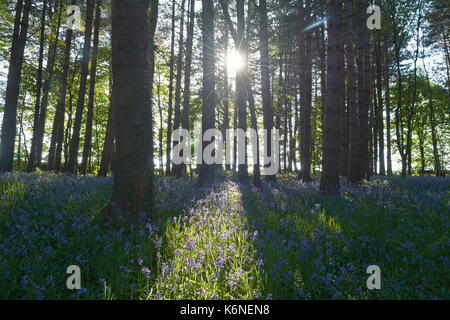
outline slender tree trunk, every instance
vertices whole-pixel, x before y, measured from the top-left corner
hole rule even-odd
[[[31,0],[25,0],[25,2],[18,0],[16,7],[16,13],[14,23],[14,27],[10,61],[7,82],[5,97],[5,103],[2,126],[0,152],[0,172],[13,171],[13,165],[16,131],[17,111],[17,106],[19,94],[24,53],[29,23],[29,15],[31,7]]]
[[[438,141],[436,129],[435,115],[434,106],[434,100],[433,93],[429,76],[424,60],[425,55],[423,52],[422,57],[423,61],[423,65],[426,77],[428,89],[428,93],[429,107],[428,109],[429,113],[429,119],[431,128],[432,138],[433,151],[434,163],[434,169],[437,177],[441,177],[446,176],[442,169],[439,155],[438,146]]]
[[[371,162],[373,165],[373,174],[377,175],[378,173],[378,153],[379,155],[378,148],[378,125],[379,127],[378,120],[378,99],[376,93],[376,89],[374,86],[373,95],[373,106],[371,110],[371,123],[372,127],[371,129],[371,133],[373,137],[372,141],[373,145],[372,149],[373,153],[371,158]]]
[[[229,108],[230,92],[229,81],[228,66],[225,62],[224,65],[224,105],[224,112],[223,135],[224,149],[227,151],[230,147],[226,138],[226,132],[230,125],[230,112]],[[229,51],[229,29],[226,23],[225,25],[224,38],[224,46],[225,58]],[[229,171],[231,170],[231,166],[229,162],[226,162],[225,166],[225,170]],[[226,4],[228,10],[228,1]]]
[[[383,86],[382,79],[382,46],[380,38],[378,38],[378,43],[376,49],[376,60],[377,86],[378,106],[379,110],[378,111],[378,125],[379,147],[380,176],[386,176],[385,159],[385,155],[384,151],[385,147],[384,132],[383,109],[383,103],[382,90]]]
[[[237,96],[236,100],[238,111],[238,129],[244,130],[242,131],[247,133],[247,112],[245,88],[245,72],[246,66],[242,66],[241,69],[236,71],[236,92]],[[245,23],[244,0],[237,0],[237,43],[235,43],[238,54],[245,59],[246,55],[244,45],[244,41],[245,33],[244,35]],[[244,155],[245,163],[238,163],[238,178],[241,183],[245,183],[248,182],[248,170],[247,147],[247,143],[245,140],[244,146],[239,146],[239,152],[244,150]],[[243,64],[247,64],[245,60]]]
[[[172,0],[172,11],[171,40],[170,59],[169,66],[170,71],[169,80],[169,86],[168,117],[167,130],[166,163],[166,175],[170,176],[171,172],[171,164],[172,130],[173,103],[173,95],[174,73],[174,64],[175,58],[174,54],[175,46],[175,12],[176,4],[175,0]]]
[[[190,88],[191,78],[192,58],[193,38],[194,34],[195,14],[195,0],[190,0],[190,6],[189,23],[187,32],[186,47],[185,55],[186,59],[185,68],[184,87],[183,94],[183,107],[181,120],[182,124],[182,128],[189,132],[190,128],[189,118],[190,108]],[[186,172],[186,167],[185,163],[175,167],[174,171],[174,175],[178,177],[182,176]]]
[[[149,64],[149,48],[153,40],[149,38],[148,18],[149,0],[126,1],[120,0],[112,0],[112,53],[114,112],[117,116],[114,122],[117,147],[116,155],[117,159],[115,171],[113,191],[111,202],[111,213],[115,212],[114,207],[120,208],[129,222],[134,223],[138,222],[138,214],[144,212],[151,214],[152,221],[156,223],[156,213],[154,209],[152,177],[154,168],[152,149],[152,114],[150,98],[151,82],[151,68]],[[129,50],[131,45],[134,50]]]
[[[359,138],[358,143],[359,157],[359,161],[357,178],[355,182],[360,181],[369,175],[370,164],[369,151],[369,113],[371,100],[370,97],[370,57],[369,53],[370,47],[369,31],[366,25],[365,13],[368,5],[367,1],[364,1],[358,5],[358,17],[359,21],[358,28],[358,94],[359,116]]]
[[[175,98],[174,123],[173,129],[174,131],[180,129],[181,123],[181,92],[182,80],[183,60],[184,52],[185,54],[184,47],[184,26],[185,8],[185,4],[186,0],[182,0],[181,9],[180,33],[179,40],[178,48],[177,69],[176,79]],[[173,165],[172,172],[173,170],[173,174],[180,173],[180,165]],[[174,148],[178,143],[179,142],[174,142]]]
[[[110,108],[108,114],[107,127],[105,140],[103,149],[102,154],[100,167],[98,175],[100,177],[106,177],[108,173],[109,167],[112,162],[113,153],[114,149],[114,130],[113,132],[114,124],[113,125],[114,118],[113,113],[112,81],[112,72],[110,72],[109,82],[110,94]]]
[[[60,170],[61,162],[61,157],[64,134],[64,125],[66,101],[67,87],[69,69],[71,45],[72,42],[73,30],[67,27],[65,43],[64,56],[62,68],[63,70],[60,76],[60,82],[59,93],[53,125],[49,153],[49,157],[48,170],[52,171],[53,170],[58,172]],[[76,1],[72,0],[72,5],[75,5]]]
[[[303,16],[304,22],[303,26],[299,29],[299,37],[303,40],[302,45],[304,49],[300,48],[304,54],[302,56],[304,60],[300,63],[301,69],[301,86],[305,89],[301,90],[300,122],[301,120],[300,131],[300,149],[301,171],[301,177],[304,182],[311,182],[311,121],[312,99],[312,57],[311,52],[312,30],[303,31],[305,30],[303,29],[311,23],[311,1],[307,0],[306,3],[305,13],[299,13]]]
[[[47,0],[44,0],[43,3],[40,26],[40,42],[39,49],[38,68],[36,80],[36,95],[34,115],[33,128],[33,132],[31,152],[33,159],[29,159],[28,166],[28,172],[34,171],[34,167],[36,162],[36,146],[38,130],[39,123],[39,119],[41,103],[42,84],[43,72],[43,60],[44,56],[45,36],[46,18],[47,4]],[[50,59],[51,48],[49,43],[48,58]]]
[[[327,96],[325,108],[323,139],[323,149],[322,174],[320,184],[320,190],[328,192],[333,191],[339,188],[339,165],[338,161],[340,128],[339,123],[341,118],[340,113],[343,108],[339,105],[341,101],[339,98],[344,84],[340,80],[343,65],[341,65],[341,56],[343,53],[343,49],[341,41],[342,37],[342,1],[329,0],[328,5],[328,15],[330,19],[328,22],[328,67],[327,72],[328,76],[327,87]]]
[[[43,90],[43,96],[42,100],[39,114],[38,125],[35,129],[35,131],[33,134],[33,140],[28,166],[28,171],[30,172],[35,170],[36,166],[41,167],[42,154],[43,144],[45,129],[45,125],[47,114],[48,101],[50,90],[51,85],[53,78],[59,36],[61,21],[63,4],[62,6],[62,0],[61,0],[59,4],[59,9],[58,20],[55,33],[55,39],[52,47],[49,46],[49,59],[47,63],[46,72],[48,76],[45,82]]]
[[[92,130],[94,111],[96,78],[97,68],[98,48],[100,28],[101,11],[102,5],[102,0],[97,0],[95,15],[94,30],[93,49],[92,54],[91,65],[90,86],[88,100],[88,107],[86,123],[86,130],[83,149],[82,162],[80,168],[80,173],[85,176],[87,172],[88,160],[91,152],[92,146]]]
[[[70,145],[70,151],[68,163],[66,164],[65,171],[72,173],[77,173],[79,144],[83,113],[85,102],[87,79],[89,69],[90,51],[91,47],[92,27],[95,3],[95,0],[87,0],[86,23],[85,27],[84,42],[82,64],[82,68],[81,72],[77,106],[74,123],[72,137]]]
[[[163,111],[161,101],[161,73],[159,69],[158,71],[157,96],[160,124],[159,137],[159,151],[160,175],[163,176],[164,174],[163,150]]]
[[[392,166],[392,162],[391,139],[391,124],[390,89],[390,71],[389,73],[390,64],[388,48],[387,41],[384,46],[384,65],[385,89],[386,111],[386,135],[387,157],[387,175],[393,175]]]
[[[215,109],[216,105],[215,88],[216,81],[215,76],[215,56],[214,25],[214,7],[212,1],[206,0],[202,0],[202,10],[203,56],[203,81],[202,100],[203,104],[202,111],[202,147],[200,151],[203,155],[206,147],[206,146],[203,140],[204,134],[207,130],[215,128]],[[210,184],[213,180],[215,166],[206,164],[204,162],[200,165],[199,180],[199,185],[204,186]]]

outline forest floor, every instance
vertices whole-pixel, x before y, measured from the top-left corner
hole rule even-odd
[[[208,189],[199,189],[194,181],[156,178],[156,198],[159,221],[155,224],[149,221],[124,229],[104,220],[99,213],[110,199],[113,178],[79,177],[61,175],[16,173],[0,175],[0,299],[273,299],[450,299],[449,266],[449,200],[450,178],[427,178],[423,177],[378,179],[355,186],[344,185],[338,195],[324,195],[319,192],[317,183],[305,184],[286,176],[273,184],[264,184],[260,191],[227,179]],[[80,265],[82,290],[69,291],[66,286],[67,267],[71,265]],[[366,283],[369,276],[366,272],[369,265],[378,265],[381,270],[381,290],[368,290]]]

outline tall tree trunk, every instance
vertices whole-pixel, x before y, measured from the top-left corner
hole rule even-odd
[[[5,103],[2,126],[0,152],[0,172],[13,171],[13,165],[16,131],[17,111],[17,105],[18,101],[25,47],[29,22],[29,15],[31,7],[31,0],[25,0],[25,2],[19,0],[17,1],[11,52],[5,97]]]
[[[226,132],[230,125],[230,113],[229,106],[230,94],[229,79],[228,66],[225,62],[223,67],[224,77],[224,108],[223,133],[224,150],[228,150],[230,147],[226,138]],[[226,23],[225,25],[224,32],[224,46],[225,58],[229,51],[229,29]],[[230,171],[231,167],[230,163],[226,160],[225,166],[225,170]],[[226,4],[228,10],[228,1]]]
[[[114,149],[114,133],[113,129],[114,127],[113,123],[114,119],[113,113],[112,81],[112,72],[110,72],[109,82],[110,94],[110,106],[108,114],[107,127],[106,134],[101,160],[100,167],[98,175],[100,177],[106,177],[108,173],[109,167],[112,162],[113,153]]]
[[[333,191],[339,188],[339,164],[337,160],[339,151],[339,144],[340,128],[339,123],[341,118],[340,113],[343,108],[340,104],[341,100],[339,98],[344,84],[340,82],[341,73],[344,66],[341,63],[341,56],[343,53],[343,49],[341,41],[342,37],[342,1],[329,0],[328,5],[328,15],[330,19],[328,22],[328,67],[327,72],[328,76],[327,87],[327,94],[324,119],[322,174],[319,188],[323,191]]]
[[[182,123],[182,128],[189,132],[190,128],[189,118],[190,108],[190,87],[191,79],[192,57],[193,40],[195,19],[195,0],[191,0],[189,5],[190,9],[188,30],[187,31],[186,47],[185,56],[186,58],[184,83],[183,98]],[[185,163],[175,167],[174,170],[174,175],[178,177],[182,176],[186,172],[186,167]]]
[[[164,175],[164,171],[163,152],[163,111],[161,101],[161,74],[160,70],[158,70],[158,74],[157,91],[157,100],[160,124],[159,137],[159,163],[160,169],[159,167],[160,173],[158,173],[162,176]]]
[[[216,79],[215,78],[215,56],[214,25],[214,7],[212,1],[208,0],[202,0],[202,12],[203,54],[203,79],[202,100],[203,104],[202,111],[202,147],[200,151],[203,155],[206,146],[203,140],[204,134],[207,130],[215,128],[215,109],[216,105],[215,88]],[[206,165],[204,161],[200,166],[199,179],[199,184],[203,186],[207,185],[213,181],[215,165]]]
[[[393,27],[394,54],[396,66],[397,76],[398,97],[397,98],[397,106],[395,110],[395,126],[397,141],[397,146],[401,157],[402,169],[402,177],[406,177],[406,172],[407,162],[404,145],[403,128],[400,128],[400,118],[402,113],[403,93],[403,79],[401,69],[401,51],[400,53],[401,47],[400,41],[398,38],[398,32],[396,22],[396,14],[395,8],[391,15]]]
[[[88,100],[88,107],[86,123],[86,130],[83,149],[82,162],[80,168],[80,173],[85,176],[87,172],[88,160],[91,152],[92,144],[92,130],[94,111],[96,78],[97,68],[98,48],[100,28],[101,11],[102,5],[102,0],[97,0],[95,15],[94,30],[93,49],[92,54],[91,65],[90,86]]]
[[[391,139],[391,120],[390,87],[390,71],[389,73],[390,64],[388,48],[387,41],[384,45],[384,66],[385,88],[386,112],[386,135],[387,157],[387,175],[393,175],[392,166],[392,162]]]
[[[175,47],[175,12],[176,4],[175,0],[172,0],[172,11],[171,20],[172,18],[171,27],[171,40],[170,59],[169,66],[170,72],[169,77],[168,112],[167,135],[166,158],[166,175],[171,175],[171,164],[172,130],[173,103],[173,94],[174,72],[175,72],[174,67],[175,57],[174,53]]]
[[[358,172],[356,181],[360,181],[370,174],[369,141],[369,113],[371,101],[370,94],[370,53],[369,55],[370,46],[369,31],[366,25],[365,13],[368,4],[367,1],[359,2],[358,9],[358,17],[359,21],[358,26],[358,94],[359,116],[359,138],[358,142],[359,158]]]
[[[303,53],[301,56],[303,61],[300,62],[302,84],[301,82],[300,111],[300,149],[301,171],[301,177],[304,182],[311,182],[311,121],[312,99],[312,56],[311,54],[312,30],[304,30],[311,23],[311,1],[307,0],[305,9],[302,3],[300,10],[305,11],[300,13],[304,22],[299,29],[299,36],[302,41],[300,49]]]
[[[35,129],[35,131],[33,134],[33,140],[28,166],[28,171],[30,172],[35,170],[36,166],[41,167],[42,154],[43,144],[45,129],[45,125],[47,113],[48,101],[50,90],[51,84],[53,79],[57,49],[60,29],[63,5],[61,0],[59,4],[59,9],[58,20],[55,33],[55,40],[52,47],[49,46],[49,58],[46,69],[47,73],[47,78],[44,85],[43,92],[43,96],[42,100],[39,114],[38,125]]]
[[[435,115],[434,106],[434,100],[433,93],[429,76],[429,74],[424,61],[425,54],[424,51],[422,55],[423,65],[427,82],[428,92],[429,107],[428,109],[429,113],[428,114],[431,128],[432,138],[433,151],[434,163],[434,169],[437,177],[441,177],[446,176],[442,169],[440,159],[438,148],[438,141],[436,129]]]
[[[383,104],[382,90],[383,86],[382,81],[382,46],[379,34],[376,49],[376,63],[377,85],[378,107],[378,125],[379,147],[380,176],[386,176],[385,159],[385,155],[384,151],[385,147],[384,138]]]
[[[371,158],[371,162],[373,165],[373,174],[377,175],[378,173],[378,125],[379,127],[378,120],[378,99],[376,93],[376,87],[374,87],[373,90],[373,106],[371,110],[371,123],[372,127],[371,129],[371,133],[373,137],[372,141],[373,145],[372,149],[373,153]]]
[[[66,164],[65,171],[72,173],[77,173],[79,144],[83,113],[85,105],[85,100],[87,80],[89,69],[90,51],[91,47],[92,27],[95,3],[95,0],[87,0],[86,19],[82,64],[82,68],[80,78],[80,83],[78,95],[77,109],[76,110],[74,123],[72,137],[70,145],[70,151],[68,163]]]
[[[174,131],[180,129],[181,121],[181,97],[182,75],[183,65],[184,45],[184,26],[185,8],[185,4],[186,0],[182,0],[181,8],[181,12],[180,31],[178,48],[177,69],[176,78],[175,99],[174,122],[173,129]],[[173,164],[172,173],[175,174],[180,172],[180,165]],[[177,146],[179,142],[173,142],[173,147]]]
[[[26,91],[23,97],[21,112],[19,119],[19,137],[17,155],[17,165],[20,171],[21,166],[21,162],[22,144],[22,134],[24,130],[23,129],[23,123],[25,106],[26,96]],[[25,135],[23,135],[24,139],[23,140],[25,148],[26,150],[26,140]]]
[[[29,159],[28,166],[28,172],[34,171],[35,167],[36,159],[36,146],[38,130],[39,123],[39,119],[41,103],[42,84],[43,72],[43,60],[44,56],[45,36],[46,18],[47,4],[47,0],[44,0],[43,3],[40,26],[40,42],[39,49],[38,68],[36,80],[36,96],[34,113],[33,130],[32,142],[31,153],[33,159]],[[49,42],[48,59],[50,59],[51,46]]]
[[[60,170],[64,133],[64,125],[66,101],[67,87],[70,59],[70,55],[73,32],[72,28],[67,28],[65,41],[65,45],[63,63],[62,67],[63,71],[60,75],[60,82],[59,93],[53,125],[49,153],[49,157],[48,170],[53,170],[58,172]],[[72,5],[75,5],[76,0],[72,0]]]
[[[114,207],[119,207],[130,223],[137,223],[139,213],[146,212],[151,214],[152,222],[156,223],[156,213],[153,209],[153,190],[152,179],[153,175],[152,134],[152,111],[149,103],[151,86],[150,80],[149,51],[150,44],[153,39],[149,39],[148,18],[149,0],[126,1],[120,0],[112,0],[112,53],[114,112],[117,117],[114,123],[117,141],[116,162],[113,191],[111,202],[111,212],[115,212]]]
[[[247,110],[245,90],[245,72],[246,66],[242,66],[241,69],[236,71],[236,87],[238,115],[238,129],[244,130],[242,131],[247,133]],[[246,55],[244,45],[244,41],[245,33],[244,35],[245,23],[244,0],[237,0],[237,43],[235,43],[237,52],[244,60]],[[238,178],[241,183],[245,183],[248,182],[248,169],[247,146],[247,138],[243,146],[238,147],[239,151],[244,151],[244,163],[238,163]],[[247,64],[245,60],[243,64]],[[242,158],[240,154],[238,158]]]

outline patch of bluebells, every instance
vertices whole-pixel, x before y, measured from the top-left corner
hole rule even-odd
[[[376,298],[399,299],[413,298],[426,299],[449,299],[449,207],[448,194],[450,178],[375,179],[359,185],[343,185],[338,195],[321,195],[317,182],[305,184],[293,179],[279,179],[277,183],[266,184],[259,190],[227,180],[210,188],[198,188],[195,181],[157,178],[155,185],[159,221],[149,221],[143,213],[138,225],[126,229],[115,225],[109,217],[103,218],[101,212],[111,196],[112,178],[75,177],[69,175],[31,174],[16,173],[0,175],[0,298],[7,299],[136,299],[369,299]],[[73,264],[80,265],[82,272],[82,289],[71,293],[65,286],[66,267]],[[366,290],[366,267],[373,264],[380,265],[382,273],[382,291]],[[125,220],[119,208],[115,208],[116,218]]]

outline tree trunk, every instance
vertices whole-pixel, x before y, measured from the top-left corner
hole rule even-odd
[[[214,29],[214,7],[212,1],[206,0],[202,0],[202,10],[203,56],[203,79],[202,100],[203,104],[202,111],[202,135],[201,139],[203,142],[200,152],[204,152],[206,146],[203,140],[204,134],[207,130],[215,128],[215,107],[216,103],[215,90],[215,52]],[[215,165],[205,165],[204,160],[199,169],[199,185],[204,186],[209,184],[213,181]]]
[[[59,94],[53,125],[49,153],[48,170],[52,171],[53,170],[57,172],[60,170],[61,162],[61,157],[64,134],[64,123],[66,102],[67,86],[69,69],[70,59],[70,52],[73,33],[73,29],[67,28],[66,34],[63,65],[62,66],[63,72],[61,73],[60,80]],[[76,0],[72,0],[72,5],[75,5]]]
[[[392,163],[391,140],[391,124],[390,89],[390,77],[389,66],[390,62],[389,57],[388,46],[387,41],[384,46],[384,65],[385,89],[386,111],[386,135],[387,157],[387,175],[393,175],[392,167]]]
[[[83,150],[82,160],[80,168],[80,172],[82,175],[86,175],[88,168],[88,160],[91,152],[92,146],[92,131],[94,111],[96,79],[97,67],[98,49],[99,37],[102,0],[97,0],[96,10],[95,11],[94,34],[92,56],[91,62],[90,79],[90,86],[88,98],[88,103],[86,125],[86,129],[84,141]]]
[[[100,167],[98,175],[100,177],[106,177],[108,173],[109,167],[112,162],[113,153],[114,149],[114,138],[115,138],[113,129],[114,127],[113,123],[114,119],[113,112],[113,103],[112,99],[113,99],[111,91],[112,87],[112,72],[110,72],[109,86],[110,90],[110,108],[108,114],[107,127],[105,140],[103,149],[102,154]]]
[[[358,30],[358,94],[359,116],[359,143],[358,141],[359,159],[358,172],[356,181],[360,181],[369,175],[370,164],[369,151],[369,113],[371,101],[370,96],[370,57],[369,53],[370,47],[369,31],[366,25],[365,12],[368,4],[366,0],[358,5],[358,15],[359,19]]]
[[[224,108],[223,133],[224,150],[228,150],[230,147],[226,138],[226,132],[230,125],[230,117],[229,102],[230,96],[229,79],[228,66],[225,62],[223,68],[224,76]],[[224,30],[224,46],[225,58],[229,51],[229,29],[226,23]],[[230,171],[231,167],[230,163],[226,160],[225,166],[225,170]],[[226,4],[228,10],[228,1]]]
[[[342,37],[342,1],[332,0],[328,2],[328,15],[330,19],[328,22],[328,67],[327,72],[328,76],[327,87],[327,95],[325,108],[323,138],[323,147],[322,174],[320,184],[320,190],[327,192],[334,191],[339,188],[339,161],[338,163],[340,127],[339,124],[341,117],[340,113],[343,108],[340,104],[341,100],[339,98],[344,84],[340,80],[343,65],[341,65],[341,57],[343,50],[341,41]]]
[[[175,94],[174,121],[173,131],[180,129],[181,123],[181,97],[182,75],[183,66],[184,44],[184,26],[185,8],[185,4],[186,0],[182,0],[181,11],[180,32],[178,48],[177,69]],[[174,163],[172,170],[174,175],[180,171],[180,165],[175,165]],[[173,142],[173,147],[177,146],[179,142]]]
[[[304,22],[299,31],[299,36],[302,41],[303,39],[300,49],[305,54],[301,55],[304,60],[300,62],[301,70],[301,88],[300,111],[300,149],[301,171],[301,177],[304,182],[311,182],[311,118],[312,102],[312,57],[311,52],[312,30],[303,31],[311,22],[311,1],[307,0],[305,9],[303,9],[303,4],[301,9],[306,11],[299,14],[303,17]]]
[[[47,77],[44,85],[43,92],[43,97],[41,103],[38,121],[38,124],[33,133],[33,139],[29,161],[28,166],[28,172],[34,171],[36,167],[41,167],[42,154],[43,144],[45,129],[45,125],[47,113],[48,101],[52,79],[53,79],[56,56],[61,22],[62,10],[62,0],[60,0],[60,7],[58,17],[58,22],[55,33],[55,40],[52,47],[49,46],[49,56],[46,69]]]
[[[376,49],[376,62],[377,84],[378,108],[378,125],[379,147],[380,176],[385,176],[386,174],[385,162],[385,158],[384,147],[385,149],[384,136],[383,105],[382,88],[383,87],[382,80],[382,46],[380,38],[378,38]]]
[[[114,123],[117,142],[116,158],[116,164],[112,197],[110,203],[111,213],[115,212],[114,208],[118,207],[129,222],[134,223],[138,222],[138,213],[151,213],[152,222],[156,224],[156,213],[153,206],[153,187],[152,183],[153,173],[152,134],[152,113],[150,100],[150,91],[152,86],[150,82],[149,50],[150,44],[154,39],[149,39],[148,18],[149,0],[126,1],[120,0],[112,0],[112,53],[114,112],[117,117]]]
[[[11,51],[11,55],[9,67],[5,97],[5,103],[2,126],[0,152],[0,172],[13,171],[13,165],[16,131],[17,111],[17,106],[19,94],[24,53],[29,23],[29,15],[31,7],[31,0],[25,0],[25,2],[18,0],[16,7],[16,13],[14,23],[14,28]]]
[[[169,80],[169,86],[168,117],[167,130],[166,163],[166,175],[170,176],[171,172],[171,164],[172,130],[173,103],[173,94],[174,72],[174,62],[175,58],[174,54],[175,46],[175,12],[176,4],[175,0],[172,0],[172,13],[171,20],[172,18],[171,31],[171,41],[170,58],[169,67],[170,71]]]
[[[181,120],[182,124],[182,128],[189,132],[190,128],[189,118],[190,108],[190,85],[191,79],[192,57],[193,40],[195,20],[195,0],[191,0],[189,5],[190,9],[188,30],[187,31],[186,48],[185,55],[186,59],[185,64],[184,91],[183,89],[183,107]],[[180,177],[184,174],[186,170],[186,164],[182,164],[174,167],[174,176]]]
[[[36,96],[34,113],[33,130],[31,153],[33,159],[29,158],[27,171],[30,172],[35,170],[36,156],[36,144],[38,131],[40,110],[41,104],[42,83],[43,73],[43,60],[44,54],[45,36],[46,18],[47,4],[47,0],[43,0],[43,5],[40,24],[40,42],[39,49],[38,68],[36,80]],[[49,53],[48,58],[50,59],[51,48],[49,43]]]
[[[89,68],[90,53],[92,32],[92,25],[94,12],[95,2],[94,0],[87,0],[86,23],[85,27],[84,42],[82,64],[82,68],[81,72],[77,106],[74,123],[72,137],[70,145],[70,151],[68,163],[66,164],[65,171],[72,173],[76,173],[77,169],[80,133],[82,122],[83,112],[85,105],[85,100],[87,79]]]

